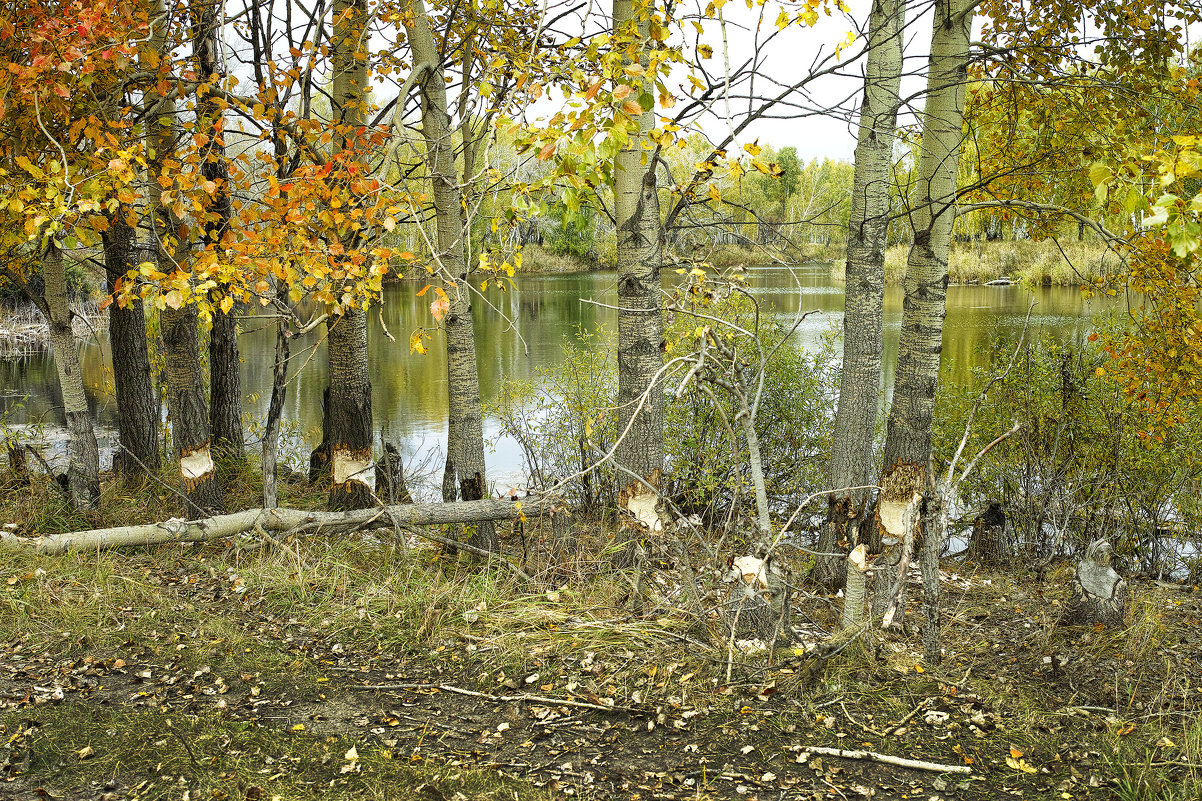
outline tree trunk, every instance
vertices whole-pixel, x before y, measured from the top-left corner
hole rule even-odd
[[[109,334],[115,383],[119,444],[113,463],[115,473],[127,476],[141,475],[146,471],[156,471],[161,467],[159,406],[151,376],[143,301],[132,297],[125,308],[114,302],[109,308]],[[102,234],[106,274],[109,290],[115,297],[125,276],[132,267],[133,229],[126,220],[127,208],[121,207],[109,217],[109,229]]]
[[[876,0],[870,17],[864,93],[859,122],[846,256],[843,355],[838,400],[827,479],[830,490],[871,485],[874,472],[873,440],[876,428],[881,377],[884,264],[891,204],[892,156],[902,62],[902,25],[905,13],[905,0]],[[827,520],[820,532],[818,551],[824,554],[836,554],[840,548],[853,548],[864,539],[871,490],[861,489],[830,494]],[[825,555],[816,557],[814,574],[817,582],[833,591],[843,585],[846,572],[845,559]],[[864,578],[859,570],[853,580]]]
[[[290,343],[288,320],[282,317],[276,322],[276,340],[272,376],[272,388],[267,415],[265,419],[262,446],[262,466],[264,481],[264,507],[275,508],[278,504],[277,480],[278,472],[278,441],[283,407],[286,397]],[[288,290],[281,281],[277,289],[277,303],[286,309],[288,302]]]
[[[448,384],[448,451],[443,484],[444,500],[474,500],[483,498],[487,490],[478,371],[466,257],[467,226],[454,163],[454,146],[441,58],[430,29],[423,0],[407,0],[405,22],[407,36],[417,65],[426,64],[432,67],[422,75],[422,128],[436,216],[437,244],[436,262],[442,275],[450,278],[447,288],[449,307],[444,321],[447,346]],[[481,521],[470,542],[478,548],[491,551],[498,548],[495,528],[490,521]],[[470,157],[470,141],[464,155]]]
[[[372,455],[373,432],[371,386],[368,369],[368,329],[366,312],[361,308],[330,308],[327,345],[330,383],[326,391],[323,418],[324,440],[319,450],[324,452],[334,475],[328,502],[332,509],[357,509],[372,506],[374,498],[368,482],[373,464]],[[363,51],[368,14],[366,0],[336,0],[333,4],[334,33],[332,37],[333,94],[336,148],[345,152],[352,151],[356,134],[365,124],[367,93],[366,57]],[[357,236],[351,233],[342,243],[345,252],[357,247]]]
[[[647,109],[638,118],[639,135],[632,135],[626,148],[617,155],[614,183],[618,278],[618,369],[617,432],[627,432],[616,449],[615,462],[635,475],[648,480],[664,467],[663,420],[663,388],[652,386],[652,380],[662,365],[663,329],[660,275],[664,238],[661,220],[654,163],[643,164],[647,154],[642,145],[654,124],[652,109]],[[622,36],[637,31],[640,39],[647,35],[645,20],[636,20],[633,0],[613,0],[614,35]],[[624,472],[618,476],[620,485],[626,485],[632,478]],[[636,84],[635,98],[641,87]]]
[[[369,483],[373,466],[372,453],[372,403],[367,356],[367,314],[361,309],[346,309],[342,314],[331,318],[328,324],[329,380],[325,419],[325,436],[333,477],[329,498],[329,508],[339,510],[367,508],[375,503]]]
[[[198,311],[193,303],[186,302],[177,309],[167,304],[160,314],[168,390],[168,415],[171,421],[172,438],[184,492],[193,505],[206,512],[221,509],[223,501],[210,450],[209,416],[204,390],[197,331]],[[176,129],[176,106],[170,95],[163,96],[150,88],[144,95],[150,118],[147,132],[150,155],[148,190],[148,208],[154,233],[158,271],[176,278],[182,271],[175,255],[187,253],[176,241],[180,227],[171,210],[163,204],[160,177],[170,174],[165,165],[174,152]],[[168,53],[166,33],[168,18],[159,1],[152,12],[151,48],[165,59]]]
[[[236,323],[231,313],[220,306],[224,295],[228,294],[228,285],[221,285],[219,292],[213,294],[214,308],[209,344],[210,391],[210,420],[214,451],[220,456],[242,459],[244,455],[240,361]],[[232,212],[228,166],[223,139],[224,122],[221,107],[213,103],[204,85],[197,88],[197,129],[210,138],[199,169],[203,178],[214,183],[216,189],[208,198],[207,207],[200,216],[203,241],[212,258],[222,259],[223,240],[228,233]],[[199,80],[217,84],[225,75],[218,36],[220,1],[200,0],[191,5],[193,44]]]
[[[889,415],[877,519],[885,552],[878,561],[890,562],[890,550],[903,546],[904,532],[894,529],[902,515],[889,514],[885,504],[906,506],[917,492],[930,495],[935,478],[929,474],[933,412],[939,371],[946,300],[948,250],[956,211],[956,182],[960,150],[971,24],[975,5],[974,0],[937,0],[929,67],[927,102],[922,116],[923,136],[912,215],[915,233],[907,264],[903,318],[892,407]],[[939,588],[937,563],[943,542],[924,542],[922,549],[924,583],[925,657],[929,663],[938,663]],[[917,537],[929,530],[942,539],[942,526],[927,526],[930,507],[919,520]]]
[[[41,254],[44,282],[44,303],[69,438],[67,479],[66,488],[71,505],[78,510],[92,508],[99,498],[99,450],[88,405],[73,331],[62,248],[51,234]]]
[[[168,410],[171,423],[172,439],[185,494],[194,505],[205,512],[218,511],[223,507],[222,493],[218,482],[210,448],[209,418],[204,390],[198,338],[198,313],[195,304],[185,304],[180,309],[164,308],[160,313],[160,319],[168,388]],[[159,263],[160,272],[168,265]]]

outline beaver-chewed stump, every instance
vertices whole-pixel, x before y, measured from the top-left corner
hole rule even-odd
[[[1128,600],[1128,584],[1111,566],[1113,552],[1108,542],[1099,538],[1090,544],[1074,573],[1072,584],[1073,593],[1067,605],[1066,618],[1068,623],[1076,625],[1089,625],[1101,623],[1109,627],[1119,627],[1124,623]]]
[[[770,557],[766,559],[748,555],[734,559],[729,563],[734,584],[729,593],[723,610],[727,623],[737,637],[760,639],[767,641],[789,635],[789,593],[787,581],[783,581]]]

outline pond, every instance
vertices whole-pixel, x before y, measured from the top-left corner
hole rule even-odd
[[[602,327],[611,342],[616,330],[616,311],[603,305],[617,303],[615,273],[600,272],[564,275],[520,275],[506,292],[490,288],[474,307],[481,392],[486,403],[495,396],[504,380],[529,378],[561,361],[565,339]],[[440,467],[446,432],[446,364],[441,339],[434,335],[427,355],[409,353],[409,335],[416,326],[429,322],[429,295],[418,297],[419,282],[387,287],[382,305],[373,309],[370,348],[375,424],[384,437],[399,444],[409,466]],[[950,286],[944,342],[945,380],[963,382],[973,367],[987,365],[998,339],[1012,340],[1021,331],[1030,301],[1037,302],[1031,316],[1032,334],[1049,333],[1061,339],[1080,333],[1101,305],[1073,288],[1030,288],[1019,286]],[[798,347],[818,348],[825,333],[840,326],[843,291],[824,264],[793,266],[762,266],[751,269],[747,282],[764,309],[788,317],[813,310],[793,335]],[[49,454],[61,458],[63,435],[52,430],[61,424],[56,376],[50,352],[41,350],[17,360],[0,360],[0,423],[10,427],[42,424]],[[290,445],[284,445],[283,455],[299,465],[320,434],[322,392],[328,378],[319,330],[293,341],[293,370],[300,370],[290,385],[284,414]],[[242,370],[248,430],[254,432],[264,416],[269,396],[274,339],[271,320],[250,318],[243,321]],[[108,461],[115,441],[116,410],[107,346],[102,331],[82,348],[83,372]],[[890,392],[901,318],[902,288],[888,287],[885,306],[885,392]],[[502,485],[520,481],[522,465],[516,444],[502,439],[486,454],[490,479]],[[486,420],[486,437],[495,438],[496,424]]]

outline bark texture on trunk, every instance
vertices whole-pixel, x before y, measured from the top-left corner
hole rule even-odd
[[[210,446],[210,432],[198,338],[198,313],[195,305],[189,304],[178,309],[166,308],[159,313],[166,367],[168,406],[173,443],[184,491],[191,502],[204,511],[220,511],[223,506],[222,491],[218,483]],[[160,271],[166,265],[159,263]]]
[[[210,418],[213,446],[218,455],[240,459],[245,456],[242,419],[242,398],[237,325],[231,313],[220,307],[221,296],[229,292],[224,284],[213,297],[214,305],[209,345],[210,393]],[[221,107],[213,102],[203,86],[197,89],[197,128],[209,138],[200,166],[201,176],[215,184],[216,190],[210,195],[202,217],[202,242],[221,259],[222,242],[229,229],[232,212],[228,166],[223,139],[224,122]],[[225,73],[218,36],[220,1],[200,0],[191,5],[193,45],[199,80],[216,83]]]
[[[449,306],[444,322],[446,334],[448,377],[448,451],[443,483],[444,501],[483,499],[487,490],[478,371],[466,254],[467,231],[462,193],[455,171],[455,144],[452,135],[442,60],[433,37],[423,0],[407,0],[405,26],[416,64],[431,65],[422,77],[422,129],[436,215],[436,259],[443,275],[451,277],[446,288]],[[470,543],[490,552],[498,547],[495,528],[490,521],[481,521]],[[465,174],[469,171],[470,140],[465,151]]]
[[[843,354],[838,400],[827,479],[829,489],[870,486],[875,472],[873,442],[876,428],[881,377],[884,265],[890,209],[891,174],[902,62],[902,30],[905,12],[905,0],[875,0],[870,18],[864,92],[860,113],[853,182],[852,206],[847,240]],[[853,548],[861,542],[871,490],[862,489],[830,494],[827,520],[820,533],[818,551],[824,554],[837,554],[841,548]],[[818,583],[832,590],[844,585],[846,562],[837,556],[816,556],[814,575]]]
[[[160,314],[168,390],[168,413],[171,423],[172,439],[184,491],[191,503],[205,511],[221,510],[223,503],[210,448],[210,425],[200,357],[197,327],[198,313],[194,304],[186,303],[177,309],[167,305]],[[150,114],[147,133],[149,154],[148,209],[154,234],[158,270],[169,276],[179,275],[180,267],[176,257],[187,252],[177,241],[180,228],[170,209],[162,203],[162,186],[159,179],[170,174],[165,165],[174,153],[176,133],[176,104],[170,95],[159,95],[153,87],[143,95]],[[167,16],[159,0],[152,12],[151,48],[166,59],[168,50],[166,36]]]
[[[348,309],[328,322],[329,382],[325,418],[325,435],[333,478],[329,499],[329,508],[341,510],[366,508],[374,504],[374,498],[369,484],[374,466],[372,456],[372,425],[371,386],[368,369],[367,330],[368,324],[366,312],[360,309]]]
[[[334,509],[356,509],[370,506],[375,502],[370,486],[373,439],[371,385],[368,369],[368,329],[366,312],[361,308],[331,308],[328,329],[329,386],[326,391],[323,418],[324,440],[313,460],[321,462],[318,452],[324,454],[325,466],[331,469],[333,481],[328,504]],[[344,152],[354,148],[356,134],[365,125],[367,90],[365,47],[368,13],[366,0],[336,0],[333,4],[334,33],[332,38],[333,98],[336,130],[335,146]],[[357,235],[349,235],[341,242],[346,251],[358,246]]]
[[[262,446],[262,465],[264,480],[264,508],[275,508],[278,504],[278,487],[277,483],[278,461],[278,443],[283,407],[286,397],[290,348],[290,334],[287,321],[281,317],[276,324],[276,339],[272,375],[272,390],[265,422]],[[281,282],[277,289],[277,303],[286,309],[288,302],[288,289]]]
[[[956,208],[956,182],[961,145],[970,33],[975,3],[971,0],[938,0],[935,7],[926,104],[922,117],[923,135],[916,190],[911,200],[915,237],[907,262],[903,316],[893,400],[888,421],[877,523],[882,526],[883,561],[888,562],[890,549],[902,546],[904,532],[893,530],[902,516],[890,513],[894,506],[908,504],[916,492],[932,496],[919,522],[917,536],[932,534],[922,545],[924,588],[924,649],[927,662],[938,663],[939,589],[937,560],[942,548],[943,530],[931,516],[938,514],[938,500],[932,492],[935,477],[929,474],[932,425],[946,311],[947,259]]]
[[[66,489],[71,505],[78,510],[92,508],[99,498],[99,452],[88,404],[72,327],[63,251],[53,236],[46,243],[41,255],[44,283],[44,304],[68,433],[68,461]]]
[[[617,155],[614,184],[618,277],[618,389],[617,430],[620,434],[630,428],[614,453],[618,465],[646,480],[664,467],[663,418],[663,390],[650,384],[663,363],[663,327],[660,277],[664,241],[654,162],[642,163],[649,154],[641,146],[655,122],[650,108],[638,117],[639,135],[631,137],[627,147]],[[641,37],[646,35],[646,22],[636,19],[633,0],[613,0],[613,21],[615,34],[629,33],[633,24]],[[619,483],[624,486],[631,477],[621,473]]]
[[[109,334],[115,383],[119,445],[113,464],[116,474],[128,476],[142,475],[146,470],[156,471],[161,467],[159,407],[151,375],[143,301],[134,297],[125,308],[113,303],[109,308]],[[122,280],[132,267],[133,229],[126,220],[127,209],[122,207],[109,216],[109,229],[102,234],[106,275],[110,292],[116,293]]]

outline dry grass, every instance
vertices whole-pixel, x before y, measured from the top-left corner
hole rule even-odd
[[[1007,280],[1038,286],[1077,286],[1088,283],[1095,278],[1112,274],[1122,266],[1116,253],[1095,242],[1074,242],[1058,244],[1051,240],[1035,241],[1026,240],[1013,242],[956,243],[949,254],[949,281],[954,284],[977,284],[997,280]],[[886,251],[885,282],[891,285],[901,284],[904,280],[909,245],[895,245]],[[843,259],[832,263],[832,277],[837,281],[842,282],[845,265]]]
[[[603,264],[571,255],[558,255],[553,253],[537,243],[530,243],[522,247],[522,258],[521,273],[566,273],[587,272],[606,268]]]

